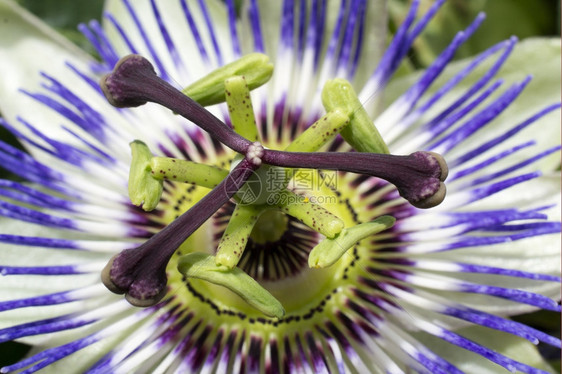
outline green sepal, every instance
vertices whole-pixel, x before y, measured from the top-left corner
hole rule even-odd
[[[235,61],[215,70],[209,74],[182,90],[183,93],[200,104],[206,106],[221,103],[225,101],[225,80],[235,76],[244,76],[247,84],[250,90],[254,89],[264,84],[269,80],[273,73],[273,66],[269,61],[269,57],[263,54],[257,53],[252,53],[242,57]]]
[[[199,279],[221,286],[225,287],[239,296],[250,305],[269,317],[281,318],[285,315],[285,311],[281,303],[270,293],[251,277],[238,267],[230,269],[225,266],[216,266],[214,256],[207,254],[198,252],[194,252],[179,258],[178,267],[179,272],[187,277]]]
[[[132,154],[132,160],[129,175],[128,188],[129,198],[134,205],[141,206],[143,210],[148,211],[155,209],[159,202],[163,191],[163,182],[154,178],[151,173],[150,162],[152,158],[152,154],[146,144],[139,140],[136,140],[130,143]]]
[[[360,152],[380,153],[389,154],[388,148],[356,94],[350,83],[346,80],[338,78],[326,82],[323,88],[322,95],[322,102],[327,112],[333,111],[337,109],[343,110],[346,115],[350,118],[350,124],[341,130],[342,137],[356,150]]]
[[[353,227],[344,229],[334,239],[326,238],[311,250],[308,260],[309,267],[314,268],[323,268],[331,266],[336,262],[350,249],[358,242],[372,235],[392,227],[396,218],[389,216],[382,216],[370,222],[359,224]]]
[[[251,103],[250,91],[245,78],[242,76],[236,76],[225,80],[225,96],[228,108],[230,118],[234,130],[243,137],[253,142],[259,140],[258,130],[256,125],[252,102]]]
[[[218,244],[215,262],[217,266],[223,265],[230,269],[235,267],[238,263],[242,255],[255,224],[263,211],[261,206],[237,204],[233,212],[219,244]]]

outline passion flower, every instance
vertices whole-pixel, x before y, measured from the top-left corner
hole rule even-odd
[[[416,0],[387,49],[379,56],[368,51],[386,25],[368,18],[383,14],[375,1],[245,3],[237,15],[233,1],[172,2],[109,0],[103,28],[95,22],[80,27],[102,57],[99,62],[75,50],[11,2],[0,2],[6,21],[0,34],[7,47],[0,66],[17,73],[0,84],[2,123],[24,143],[27,153],[0,141],[0,164],[21,179],[1,182],[3,300],[0,304],[1,341],[20,340],[38,346],[32,354],[0,372],[51,370],[55,372],[393,372],[444,373],[498,371],[544,372],[532,355],[509,354],[508,350],[542,343],[560,348],[559,339],[506,317],[520,312],[539,309],[560,311],[559,195],[559,124],[555,114],[561,105],[547,102],[548,91],[536,102],[528,98],[515,115],[509,108],[531,80],[525,76],[500,92],[501,81],[492,81],[509,56],[520,59],[513,39],[498,43],[468,62],[449,64],[455,52],[483,21],[482,15],[456,36],[435,62],[415,79],[388,83],[413,43],[444,1],[436,1],[416,23]],[[383,104],[382,92],[391,96],[398,86],[407,87],[391,105]],[[553,53],[559,60],[559,45],[541,41],[543,54]],[[507,345],[498,351],[488,346],[499,338]],[[538,86],[561,86],[550,77]],[[35,59],[18,58],[31,50]]]

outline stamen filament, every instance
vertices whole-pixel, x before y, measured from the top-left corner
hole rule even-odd
[[[202,279],[211,283],[225,287],[238,295],[249,304],[266,315],[277,318],[283,318],[285,311],[281,303],[255,280],[239,268],[235,267],[231,269],[225,266],[217,266],[215,258],[211,255],[196,252],[180,257],[178,267],[179,272],[190,278]]]
[[[156,75],[153,67],[149,61],[138,55],[130,55],[121,59],[116,65],[113,72],[101,78],[100,85],[106,97],[111,104],[117,107],[134,107],[142,105],[148,102],[152,102],[162,105],[196,124],[220,142],[239,153],[245,154],[251,142],[239,135],[202,106],[184,94]]]
[[[316,152],[336,136],[344,128],[349,124],[349,117],[340,109],[333,109],[309,127],[294,140],[285,149],[286,152]],[[286,184],[297,173],[298,169],[285,169],[285,175]]]
[[[228,171],[224,169],[215,166],[198,163],[186,160],[162,157],[153,157],[150,161],[149,166],[151,170],[151,174],[154,179],[161,180],[167,180],[188,183],[208,188],[214,188],[228,176]]]
[[[331,110],[300,134],[290,145],[285,148],[285,152],[315,152],[331,140],[344,128],[349,124],[349,116],[341,108],[336,108]]]
[[[275,203],[283,212],[296,218],[309,227],[325,236],[329,238],[333,238],[343,230],[344,226],[344,222],[339,218],[331,213],[320,205],[305,200],[305,198],[290,191],[286,190],[279,193],[278,199]]]

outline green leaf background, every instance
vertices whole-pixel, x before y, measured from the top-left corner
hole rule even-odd
[[[487,20],[467,43],[461,47],[454,58],[459,59],[471,56],[500,41],[514,35],[521,39],[536,36],[560,36],[560,0],[449,0],[417,41],[407,60],[400,69],[399,76],[428,65],[451,40],[452,35],[468,25],[481,10],[487,14]],[[80,23],[99,18],[103,7],[103,0],[19,0],[18,3],[31,11],[80,47],[93,54],[96,54],[85,38],[75,27]],[[516,319],[556,335],[560,336],[560,314],[544,311],[517,317]],[[18,361],[30,348],[18,343],[2,343],[0,347],[0,367]],[[389,28],[392,33],[403,19],[411,0],[389,0],[388,10],[390,23]],[[558,372],[560,372],[560,353],[557,349],[539,347],[541,353]],[[0,129],[0,138],[17,146],[17,141],[4,129]],[[421,5],[422,12],[433,3],[429,0],[422,0]],[[6,172],[0,169],[0,178],[11,177]]]

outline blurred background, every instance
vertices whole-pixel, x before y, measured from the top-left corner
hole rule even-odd
[[[411,71],[426,67],[448,44],[455,33],[469,24],[479,12],[486,12],[487,19],[474,35],[462,46],[455,56],[456,60],[474,55],[499,41],[514,35],[521,39],[538,36],[549,36],[560,37],[560,0],[448,0],[416,42],[407,62],[397,74],[406,74]],[[87,41],[76,28],[77,24],[94,19],[100,19],[104,0],[18,0],[18,3],[29,10],[69,39],[92,54],[96,54]],[[560,314],[544,311],[520,316],[515,319],[560,337]],[[27,345],[10,342],[0,344],[0,367],[17,361],[30,349]],[[400,24],[412,0],[389,0],[389,30],[392,34]],[[560,351],[550,346],[544,347],[540,346],[541,352],[556,370],[560,372]],[[0,127],[0,138],[17,146],[17,141],[4,129]],[[422,0],[421,13],[431,5],[432,0]],[[5,171],[0,168],[0,178],[15,178]]]

